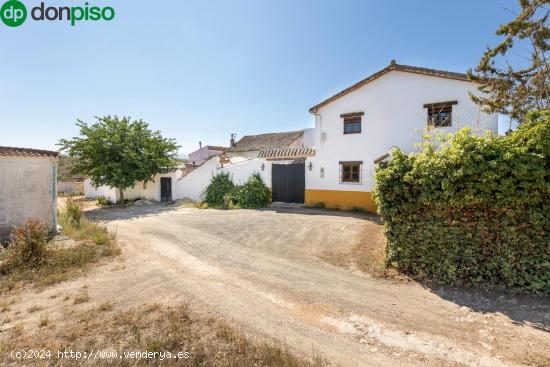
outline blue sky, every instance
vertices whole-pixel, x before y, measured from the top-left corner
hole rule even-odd
[[[108,22],[82,22],[73,27],[67,22],[39,22],[27,20],[20,28],[9,28],[0,23],[0,145],[55,149],[58,139],[77,135],[76,118],[89,122],[99,115],[128,115],[148,121],[151,127],[178,141],[185,153],[196,149],[199,141],[214,145],[227,145],[231,133],[237,133],[237,138],[251,134],[313,127],[313,118],[307,111],[311,106],[385,66],[394,58],[399,63],[461,72],[476,65],[486,46],[495,44],[498,40],[494,33],[498,26],[511,20],[518,7],[516,0],[426,1],[387,0],[369,1],[307,1],[297,0],[260,1],[101,1],[87,0],[91,5],[112,6],[116,11],[115,20]],[[85,1],[44,0],[47,6],[83,5]],[[28,9],[40,4],[39,0],[23,0]]]

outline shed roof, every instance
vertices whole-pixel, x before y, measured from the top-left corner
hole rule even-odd
[[[283,148],[288,147],[298,139],[302,138],[304,133],[301,129],[300,131],[284,132],[245,136],[235,143],[235,146],[226,149],[226,151],[231,152],[258,151],[273,148]]]
[[[28,157],[57,157],[59,153],[56,151],[41,150],[37,149],[25,148],[16,147],[0,146],[0,156],[5,156]]]
[[[322,107],[347,94],[380,77],[391,71],[399,71],[419,74],[462,81],[471,82],[467,74],[419,67],[397,64],[393,59],[388,66],[381,70],[356,83],[327,99],[314,106],[309,109],[309,113],[315,113]]]
[[[315,154],[315,150],[312,148],[274,148],[260,151],[258,155],[259,158],[263,158],[269,160],[286,160],[304,158],[316,155]]]
[[[220,151],[224,151],[228,148],[226,147],[219,146],[207,145],[207,146],[205,146],[209,149],[208,150]]]

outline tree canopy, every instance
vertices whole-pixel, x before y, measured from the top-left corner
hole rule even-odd
[[[550,9],[550,0],[520,0],[521,11],[514,20],[507,24],[500,26],[496,34],[505,38],[496,47],[487,49],[474,71],[468,70],[469,77],[479,84],[479,90],[485,94],[478,96],[470,94],[471,98],[487,113],[501,113],[521,122],[529,111],[550,109],[550,82],[549,49],[550,29],[548,24]]]
[[[173,139],[163,138],[159,131],[151,131],[147,123],[140,119],[131,121],[130,117],[104,116],[106,117],[96,117],[97,121],[91,125],[78,120],[76,125],[80,128],[80,136],[69,139],[61,139],[58,144],[70,157],[79,157],[71,172],[86,176],[92,179],[94,185],[98,186],[105,185],[119,189],[120,200],[124,199],[123,190],[133,186],[140,181],[147,182],[152,180],[155,175],[163,171],[172,169],[177,166],[176,154],[179,147]]]

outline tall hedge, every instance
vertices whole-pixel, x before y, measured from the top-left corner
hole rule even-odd
[[[515,131],[504,137],[488,135],[479,138],[466,129],[459,131],[441,149],[430,148],[420,153],[408,155],[394,149],[391,161],[381,165],[376,171],[376,186],[374,191],[379,213],[384,220],[385,232],[388,240],[387,262],[405,273],[426,276],[444,283],[463,285],[489,284],[502,285],[515,290],[550,294],[550,111],[530,114],[525,122]]]

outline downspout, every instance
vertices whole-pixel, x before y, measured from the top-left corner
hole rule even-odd
[[[55,160],[53,161],[52,170],[52,233],[56,234],[57,232],[57,161]]]

